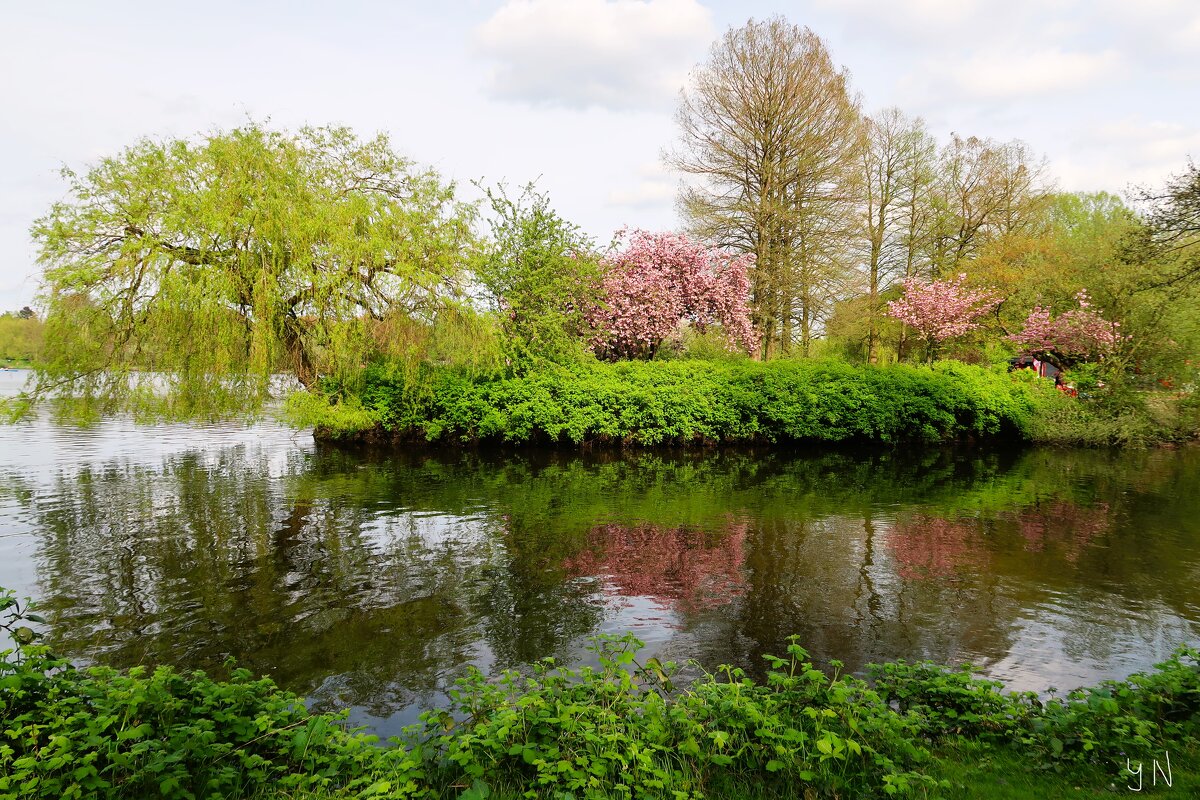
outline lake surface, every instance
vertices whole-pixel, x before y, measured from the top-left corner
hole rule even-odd
[[[219,671],[228,656],[329,708],[351,707],[353,720],[387,736],[445,697],[442,692],[469,663],[491,672],[548,656],[578,662],[591,635],[633,631],[657,657],[761,669],[763,653],[781,653],[792,633],[820,660],[839,659],[854,671],[869,662],[899,658],[976,663],[1015,689],[1066,689],[1147,667],[1182,643],[1200,643],[1200,448],[1131,452],[969,449],[915,451],[767,450],[680,454],[601,455],[361,452],[316,445],[309,434],[275,424],[138,426],[117,418],[86,428],[55,425],[45,418],[0,428],[0,584],[40,599],[54,644],[73,659],[124,667],[148,662]],[[0,394],[16,390],[21,373],[0,373]]]

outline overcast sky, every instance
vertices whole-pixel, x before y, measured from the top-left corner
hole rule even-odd
[[[1047,159],[1061,189],[1123,191],[1133,184],[1156,184],[1200,154],[1200,1],[1188,0],[811,0],[804,2],[701,2],[697,0],[472,0],[460,2],[227,2],[73,2],[0,0],[0,311],[30,303],[38,287],[29,224],[65,193],[60,166],[84,166],[144,136],[183,136],[267,118],[276,126],[346,123],[364,135],[387,130],[399,151],[468,186],[472,179],[518,183],[538,178],[560,212],[603,240],[624,224],[656,229],[675,227],[675,179],[660,168],[659,153],[674,142],[674,104],[688,72],[726,28],[778,13],[819,33],[850,73],[868,111],[892,105],[923,116],[941,141],[951,133],[1024,139]]]

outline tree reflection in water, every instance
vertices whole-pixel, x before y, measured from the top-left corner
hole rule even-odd
[[[352,705],[374,722],[442,701],[440,693],[468,663],[493,671],[547,657],[578,659],[589,635],[617,629],[631,617],[620,606],[648,603],[664,612],[642,621],[660,655],[761,669],[763,653],[780,653],[795,633],[818,659],[837,658],[856,670],[869,661],[903,657],[977,661],[1019,684],[1064,686],[1145,666],[1183,639],[1200,637],[1200,451],[1107,454],[1090,451],[741,452],[582,457],[551,453],[508,455],[375,452],[298,447],[287,438],[236,446],[198,446],[154,458],[136,458],[141,428],[114,438],[132,454],[82,463],[53,463],[27,475],[0,459],[0,521],[37,542],[19,568],[36,574],[37,590],[51,619],[54,644],[73,657],[124,666],[151,662],[219,671],[228,656],[328,705]]]
[[[1091,508],[1059,500],[1052,501],[1005,514],[1008,519],[1015,518],[1027,552],[1040,553],[1056,547],[1061,548],[1067,561],[1074,564],[1091,543],[1111,528],[1111,512],[1109,504],[1102,502]]]
[[[572,576],[594,576],[601,580],[603,593],[611,598],[645,597],[666,608],[686,613],[712,609],[729,603],[746,593],[748,588],[743,571],[744,547],[748,522],[731,522],[717,535],[686,527],[670,528],[646,524],[632,526],[612,524],[597,526],[588,533],[585,548],[564,562],[564,569]]]
[[[965,569],[981,570],[987,568],[987,552],[979,534],[978,521],[966,519],[948,519],[917,514],[896,522],[886,535],[887,545],[897,564],[897,575],[904,579],[942,579],[950,577]]]

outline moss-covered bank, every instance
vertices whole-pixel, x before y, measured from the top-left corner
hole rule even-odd
[[[1186,437],[1195,428],[1192,417],[1179,414],[1179,399],[1166,401],[1170,409],[1156,415],[1141,401],[1112,408],[1099,401],[1067,397],[1033,375],[943,361],[931,366],[858,366],[836,361],[693,361],[555,365],[522,374],[478,374],[426,365],[412,373],[384,365],[369,366],[354,383],[326,386],[325,395],[296,394],[288,405],[294,420],[315,426],[317,438],[348,441],[415,441],[438,444],[504,443],[586,447],[806,442],[942,442],[971,437],[1089,444],[1154,442]]]

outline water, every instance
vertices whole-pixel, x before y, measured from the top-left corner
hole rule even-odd
[[[871,661],[901,658],[974,663],[1015,689],[1070,688],[1147,667],[1182,643],[1200,642],[1200,448],[1130,452],[969,449],[918,452],[765,450],[683,455],[609,455],[358,452],[316,445],[309,434],[273,424],[137,426],[116,418],[89,428],[57,426],[44,418],[0,429],[0,583],[41,600],[55,645],[75,660],[121,666],[156,662],[220,672],[228,656],[329,708],[350,707],[353,719],[387,736],[444,698],[443,691],[469,663],[491,671],[548,656],[579,662],[590,635],[632,631],[660,658],[736,664],[754,671],[794,633],[821,662],[839,658],[852,671]],[[22,375],[0,372],[0,393],[13,390]]]

